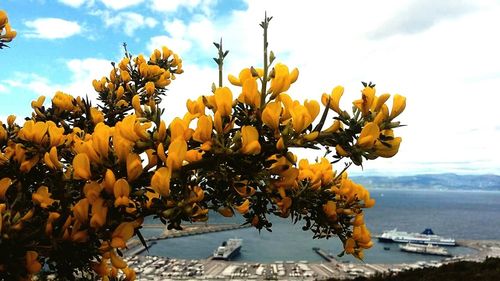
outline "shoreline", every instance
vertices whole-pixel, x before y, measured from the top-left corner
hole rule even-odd
[[[368,277],[378,274],[395,274],[406,270],[430,267],[439,267],[446,264],[462,261],[482,262],[489,257],[500,257],[500,240],[457,240],[457,245],[475,250],[474,253],[449,257],[431,261],[418,261],[411,263],[375,263],[353,262],[342,262],[332,257],[321,262],[297,261],[256,262],[246,261],[229,261],[213,260],[209,257],[205,259],[179,259],[146,255],[142,256],[136,255],[146,250],[138,240],[130,241],[129,249],[125,253],[127,260],[131,263],[131,267],[137,270],[137,280],[149,281],[164,280],[225,280],[229,279],[250,280],[264,280],[272,278],[274,280],[323,280],[331,278],[346,279],[363,276]],[[155,237],[146,240],[148,245],[162,239],[169,239],[218,231],[223,231],[241,228],[243,226],[231,224],[220,224],[211,226],[199,225],[192,226],[181,231],[163,231],[161,238]]]

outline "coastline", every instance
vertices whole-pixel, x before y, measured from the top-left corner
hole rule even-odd
[[[125,251],[126,258],[137,272],[137,280],[151,281],[162,280],[225,280],[229,279],[252,280],[264,280],[268,279],[279,280],[324,280],[332,278],[343,279],[374,276],[376,274],[395,274],[406,270],[430,267],[439,267],[446,264],[462,261],[482,262],[488,257],[500,257],[500,240],[457,240],[457,245],[475,250],[473,253],[429,261],[418,261],[411,263],[376,263],[354,262],[341,262],[320,249],[316,253],[322,256],[330,257],[321,262],[299,261],[254,262],[213,260],[209,257],[205,259],[178,259],[146,255],[142,256],[137,255],[146,250],[138,240],[132,240],[128,246],[129,250]],[[181,231],[171,230],[165,230],[160,237],[154,237],[147,239],[148,245],[162,239],[172,239],[185,236],[243,228],[237,224],[217,224],[215,225],[192,225]]]
[[[344,263],[334,259],[322,262],[292,261],[276,261],[272,263],[255,263],[213,260],[209,259],[188,260],[151,256],[131,256],[125,257],[137,272],[137,280],[147,281],[166,280],[225,280],[229,279],[248,280],[326,280],[331,278],[344,279],[373,276],[377,274],[394,274],[407,270],[431,267],[436,267],[461,261],[481,262],[490,257],[500,257],[500,240],[459,240],[458,243],[462,246],[469,247],[476,250],[474,254],[450,257],[439,261],[390,264],[365,263],[361,262],[355,263]]]

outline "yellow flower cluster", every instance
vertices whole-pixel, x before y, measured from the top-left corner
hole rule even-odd
[[[12,30],[11,26],[9,23],[8,19],[7,14],[4,10],[0,10],[0,49],[2,49],[2,47],[7,46],[3,43],[7,43],[10,42],[16,37],[17,33],[16,31]]]
[[[278,62],[272,66],[274,55],[265,58],[264,68],[245,67],[237,77],[229,74],[228,81],[236,87],[232,89],[221,84],[213,87],[212,93],[186,102],[187,111],[184,116],[175,118],[168,124],[161,119],[162,110],[159,105],[168,85],[182,72],[182,60],[167,47],[153,51],[148,60],[141,55],[134,57],[128,53],[118,64],[113,66],[109,76],[92,82],[101,104],[95,107],[87,100],[61,92],[55,93],[50,105],[44,106],[45,96],[30,103],[34,114],[20,125],[9,115],[6,125],[0,123],[0,250],[13,252],[8,261],[0,255],[0,279],[30,278],[48,264],[54,264],[58,267],[75,266],[81,271],[91,268],[93,273],[105,280],[122,276],[127,280],[134,280],[135,274],[120,257],[120,252],[140,229],[146,216],[157,216],[170,228],[180,229],[182,221],[206,221],[210,209],[228,217],[237,212],[258,229],[271,227],[267,217],[271,214],[304,219],[307,223],[303,228],[313,231],[315,237],[338,236],[344,244],[344,252],[362,259],[364,250],[372,246],[370,234],[364,222],[363,209],[372,207],[375,203],[366,189],[348,178],[345,170],[337,174],[331,163],[344,159],[358,165],[364,160],[395,156],[402,139],[394,136],[393,130],[400,125],[395,119],[405,108],[405,98],[395,94],[391,112],[385,104],[390,95],[375,96],[374,84],[365,85],[361,99],[355,100],[353,116],[340,108],[339,102],[344,90],[340,85],[321,97],[324,108],[315,100],[297,101],[287,94],[300,72]],[[323,148],[329,153],[315,162],[298,158],[289,148]],[[67,256],[64,249],[72,249],[72,256]],[[219,49],[219,67],[224,58]],[[329,114],[332,122],[324,130]]]

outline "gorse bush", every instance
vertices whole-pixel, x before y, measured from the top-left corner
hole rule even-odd
[[[209,209],[228,217],[238,213],[257,229],[270,229],[269,215],[291,217],[293,222],[304,221],[304,230],[311,230],[315,238],[337,237],[344,243],[344,252],[363,259],[363,250],[373,245],[363,218],[363,209],[372,207],[375,203],[365,188],[349,179],[346,170],[350,164],[341,167],[337,173],[331,165],[341,160],[360,165],[366,160],[395,156],[402,138],[394,136],[393,129],[400,126],[394,119],[405,109],[405,97],[394,95],[391,111],[386,103],[390,94],[375,95],[375,85],[364,83],[360,99],[354,100],[351,114],[340,108],[339,101],[345,90],[340,85],[321,97],[322,108],[316,100],[297,101],[287,94],[300,72],[275,61],[274,53],[268,51],[267,31],[270,20],[267,16],[261,24],[264,32],[264,56],[262,68],[244,68],[237,76],[229,75],[228,80],[234,87],[225,87],[223,79],[223,63],[228,52],[223,50],[222,43],[214,43],[218,50],[219,82],[212,87],[212,93],[186,102],[187,113],[167,124],[161,119],[166,110],[159,107],[168,87],[183,70],[180,57],[166,47],[154,51],[149,58],[131,55],[125,47],[125,57],[111,67],[109,76],[92,82],[99,104],[93,105],[88,99],[57,92],[48,103],[43,96],[32,102],[33,114],[18,124],[12,114],[0,128],[0,279],[29,279],[40,271],[57,273],[59,279],[74,279],[76,275],[100,276],[104,280],[122,278],[133,281],[136,273],[123,261],[120,249],[126,248],[129,240],[136,235],[142,240],[140,229],[145,217],[152,216],[159,219],[170,229],[181,229],[181,222],[207,221]],[[324,156],[316,161],[298,160],[291,148],[324,149]]]

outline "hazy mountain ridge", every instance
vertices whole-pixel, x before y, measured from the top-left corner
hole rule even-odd
[[[460,175],[449,173],[445,173],[443,174],[426,174],[407,176],[390,177],[380,176],[353,176],[352,178],[357,182],[369,188],[401,188],[410,189],[414,188],[437,189],[449,189],[472,190],[500,190],[500,176],[491,174],[479,175]]]

